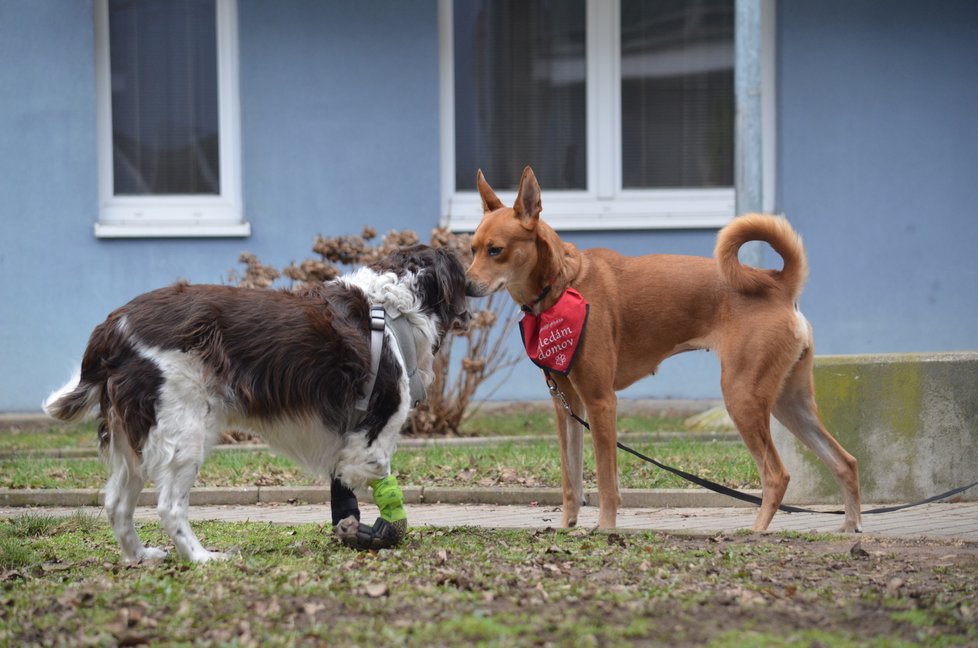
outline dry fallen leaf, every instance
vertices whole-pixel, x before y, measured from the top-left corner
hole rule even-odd
[[[864,558],[869,556],[869,554],[866,550],[861,547],[861,542],[857,541],[850,549],[850,556],[857,558]]]
[[[886,587],[886,591],[888,595],[892,596],[896,595],[905,583],[904,579],[898,577],[894,577],[888,582]]]
[[[365,586],[365,593],[371,598],[378,598],[388,594],[388,586],[384,583],[370,583]]]
[[[321,603],[312,602],[303,604],[302,607],[304,614],[308,616],[314,616],[318,612],[325,609],[327,607]]]

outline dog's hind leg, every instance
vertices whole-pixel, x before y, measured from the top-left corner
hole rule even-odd
[[[762,503],[752,528],[756,531],[765,531],[783,500],[790,478],[771,439],[769,410],[757,407],[755,403],[744,403],[736,397],[731,397],[725,389],[724,397],[728,411],[756,464],[761,481],[762,493]]]
[[[774,409],[774,416],[804,444],[822,460],[832,473],[842,492],[845,512],[845,520],[841,530],[845,532],[861,532],[860,499],[857,462],[826,429],[819,415],[814,395],[812,372],[814,354],[810,347],[790,372]]]
[[[178,552],[185,558],[194,562],[204,562],[227,557],[223,554],[205,549],[196,536],[188,520],[189,499],[191,490],[201,465],[205,459],[209,440],[217,437],[217,426],[204,403],[195,408],[185,401],[181,404],[168,406],[164,405],[159,417],[157,427],[150,439],[154,455],[152,475],[158,488],[157,510],[163,527],[172,540]]]
[[[779,387],[781,372],[777,372],[777,362],[753,364],[760,369],[755,375],[742,371],[731,371],[730,363],[722,362],[721,387],[726,408],[753,458],[757,467],[762,487],[762,502],[753,526],[753,531],[765,531],[782,502],[790,477],[780,458],[772,440],[770,428],[770,415],[773,401]]]
[[[125,441],[115,442],[121,435],[113,435],[113,440],[109,441],[109,462],[112,470],[105,491],[105,508],[108,519],[122,552],[123,559],[127,562],[136,562],[160,560],[166,556],[166,552],[159,548],[143,546],[136,531],[133,520],[134,511],[144,482],[136,457]]]
[[[554,403],[557,425],[557,432],[560,449],[563,508],[561,526],[565,528],[576,526],[580,508],[583,502],[583,426],[569,415],[562,403],[555,396]],[[581,401],[567,379],[560,379],[558,384],[571,410],[576,413],[584,411]]]
[[[189,495],[204,457],[181,450],[157,478],[158,494],[157,509],[164,529],[173,541],[178,552],[185,558],[193,562],[206,562],[212,560],[226,558],[224,554],[205,549],[196,536],[188,520]]]

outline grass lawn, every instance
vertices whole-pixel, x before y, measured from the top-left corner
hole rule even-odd
[[[556,487],[560,485],[559,452],[555,438],[542,438],[535,441],[518,443],[506,442],[490,446],[431,446],[420,448],[402,448],[394,455],[393,469],[402,485],[461,486]],[[736,488],[759,488],[759,482],[753,461],[743,444],[736,442],[679,440],[637,444],[637,449],[663,462]],[[288,459],[263,451],[247,452],[214,452],[202,467],[196,484],[203,486],[308,485],[327,483],[303,471]],[[108,473],[105,466],[98,458],[55,458],[24,457],[0,459],[0,488],[101,488]],[[626,488],[685,488],[693,485],[620,451],[619,456],[621,487]],[[590,487],[596,486],[593,451],[585,444],[585,484]]]
[[[410,530],[404,545],[393,551],[353,553],[315,525],[281,526],[253,523],[196,523],[204,545],[238,554],[228,562],[197,566],[169,558],[157,565],[123,566],[107,525],[84,516],[62,519],[31,515],[0,521],[0,645],[212,645],[247,646],[336,645],[385,646],[578,646],[649,645],[734,647],[745,646],[975,646],[978,554],[972,545],[865,539],[863,552],[851,552],[853,538],[788,534],[695,538],[656,534],[614,535],[573,532],[494,531],[470,528]],[[140,526],[144,542],[167,544],[158,524]]]
[[[97,423],[91,422],[77,424],[56,425],[46,428],[40,428],[31,426],[17,427],[11,427],[0,429],[0,451],[9,453],[18,451],[49,450],[75,448],[97,450]]]
[[[0,429],[0,452],[6,452],[76,448],[97,449],[96,425],[93,421],[79,424],[60,424],[46,428],[33,426],[11,427]],[[515,407],[503,412],[478,412],[466,420],[460,432],[461,436],[471,437],[528,436],[541,436],[555,439],[555,418],[552,411],[525,408],[521,411]],[[619,433],[677,431],[683,430],[683,416],[648,414],[644,415],[621,415],[618,420]]]
[[[555,417],[552,411],[548,409],[544,411],[524,411],[478,412],[465,421],[460,432],[464,436],[477,436],[481,437],[523,435],[539,435],[553,437],[555,433]],[[617,420],[619,433],[644,432],[680,431],[684,429],[684,417],[670,414],[621,414]]]
[[[454,446],[402,447],[395,456],[393,468],[402,485],[461,486],[558,487],[560,483],[559,456],[552,413],[536,411],[481,413],[469,419],[464,434],[483,437],[515,436],[531,437],[518,443],[504,442],[482,447]],[[94,423],[40,429],[0,430],[0,450],[9,454],[0,461],[0,488],[99,488],[105,485],[106,468],[98,458],[49,458],[27,455],[27,451],[57,448],[96,448],[96,433]],[[756,469],[745,447],[740,442],[704,441],[691,436],[687,439],[680,438],[659,442],[636,443],[636,449],[666,463],[736,488],[760,488]],[[214,452],[201,469],[197,484],[203,486],[261,486],[326,484],[324,479],[304,472],[288,459],[263,451],[245,452]],[[693,485],[624,453],[619,453],[622,488],[685,488]],[[682,418],[673,416],[637,415],[620,417],[620,432],[674,431],[682,428]],[[585,478],[587,487],[596,487],[593,452],[587,440],[585,444]]]

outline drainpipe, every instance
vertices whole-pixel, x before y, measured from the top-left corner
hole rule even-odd
[[[762,40],[761,17],[762,0],[735,0],[735,68],[734,73],[736,117],[735,140],[735,162],[734,166],[736,201],[736,214],[762,211],[762,155],[762,95],[761,44]],[[763,245],[759,242],[750,242],[742,246],[739,256],[742,262],[750,265],[759,266],[762,261]]]

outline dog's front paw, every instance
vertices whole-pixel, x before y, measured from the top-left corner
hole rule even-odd
[[[335,525],[334,530],[335,535],[345,543],[347,538],[351,538],[356,536],[360,523],[356,516],[350,515]]]
[[[372,527],[360,522],[354,516],[349,516],[336,525],[334,532],[344,545],[359,550],[375,550],[392,548],[400,544],[406,534],[407,526],[406,518],[392,522],[378,517]]]

